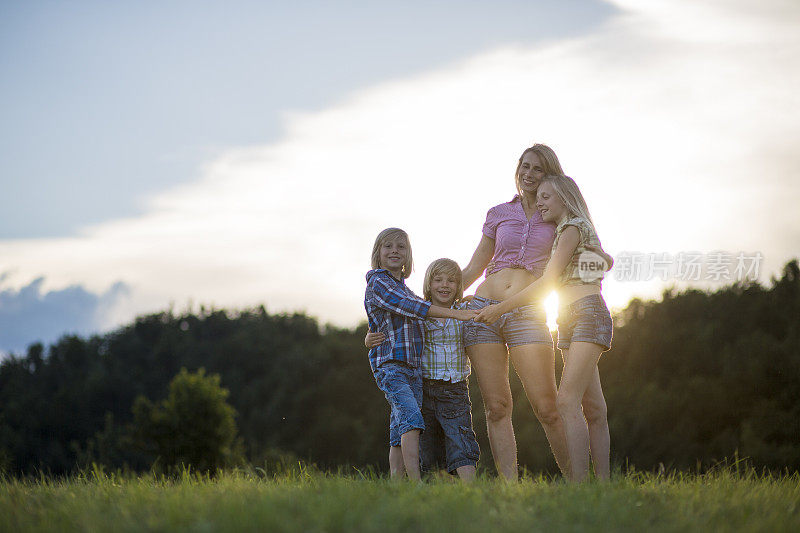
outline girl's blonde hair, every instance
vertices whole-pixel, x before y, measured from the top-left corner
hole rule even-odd
[[[581,217],[589,223],[596,235],[596,229],[583,196],[579,188],[573,179],[567,176],[561,175],[548,175],[543,178],[542,183],[550,183],[558,196],[565,205],[569,217]]]
[[[451,275],[456,279],[457,285],[454,303],[460,301],[463,297],[463,292],[462,271],[458,264],[453,260],[446,258],[441,258],[432,262],[427,268],[423,284],[423,298],[428,301],[432,301],[432,294],[431,287],[432,281],[435,276],[440,274]]]
[[[549,146],[542,144],[536,144],[524,150],[520,157],[516,168],[514,177],[517,190],[521,198],[522,192],[519,182],[519,170],[525,155],[530,152],[535,153],[539,158],[541,164],[546,175],[564,175],[564,172],[556,154]]]
[[[413,262],[411,245],[407,234],[404,230],[397,228],[387,228],[380,232],[375,241],[371,256],[371,265],[373,269],[384,268],[380,263],[380,250],[383,244],[388,241],[393,241],[399,238],[403,239],[407,247],[407,259],[402,268],[402,275],[405,280],[410,276],[413,269]]]

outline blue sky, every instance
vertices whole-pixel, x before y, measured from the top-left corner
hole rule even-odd
[[[202,304],[233,308],[264,304],[270,312],[302,310],[338,325],[354,325],[363,318],[363,279],[373,238],[384,226],[402,226],[410,232],[417,270],[408,283],[420,292],[421,275],[430,260],[447,255],[464,265],[478,241],[485,210],[513,195],[512,173],[520,150],[536,141],[554,146],[566,171],[580,183],[606,248],[612,253],[749,252],[764,254],[760,279],[766,280],[800,252],[800,222],[797,212],[800,124],[800,36],[800,8],[793,2],[613,0],[607,1],[460,3],[315,3],[75,2],[5,3],[0,6],[0,180],[0,351],[19,351],[35,340],[52,341],[62,332],[88,333],[110,329],[141,313]],[[603,293],[616,309],[635,296],[654,297],[677,280],[608,280]]]
[[[0,131],[0,173],[6,193],[0,196],[0,239],[38,238],[71,235],[90,224],[142,213],[144,200],[153,193],[192,179],[199,164],[224,148],[272,142],[282,134],[281,114],[289,110],[317,110],[332,104],[357,88],[439,67],[487,49],[510,43],[527,44],[579,34],[601,23],[614,9],[605,3],[580,0],[561,2],[405,2],[401,8],[391,2],[4,2],[0,8],[0,100],[4,119]]]

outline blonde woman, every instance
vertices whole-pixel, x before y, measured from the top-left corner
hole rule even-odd
[[[558,466],[566,473],[568,458],[563,424],[556,407],[555,360],[552,340],[542,303],[528,303],[510,310],[491,323],[464,323],[464,344],[478,382],[485,408],[489,441],[498,472],[508,480],[517,479],[517,450],[511,417],[513,403],[509,380],[509,358],[524,387],[529,401],[545,432]],[[508,299],[540,278],[548,261],[555,236],[555,223],[543,220],[536,206],[536,192],[543,177],[549,174],[564,174],[561,165],[554,151],[546,145],[536,144],[522,152],[514,175],[517,193],[511,201],[493,207],[488,211],[481,239],[469,263],[462,271],[464,289],[468,288],[486,271],[485,281],[479,285],[468,307],[477,310]]]

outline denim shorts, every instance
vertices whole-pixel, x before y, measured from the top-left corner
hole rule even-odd
[[[601,295],[595,294],[578,299],[573,302],[560,307],[557,320],[558,328],[558,338],[557,347],[562,350],[569,349],[571,342],[589,342],[601,345],[605,351],[610,349],[613,331],[612,318],[605,302]]]
[[[390,407],[389,440],[390,446],[400,446],[401,436],[412,429],[424,430],[425,426],[421,412],[422,396],[422,376],[420,367],[414,368],[404,363],[397,361],[389,361],[384,363],[375,371],[374,375],[377,385],[384,393]]]
[[[457,468],[469,465],[476,466],[480,453],[478,444],[472,423],[471,404],[466,380],[456,383],[440,380],[424,379],[422,411],[426,429],[420,438],[420,458],[423,471],[427,472],[443,467],[452,474]]]
[[[549,329],[546,323],[546,315],[542,305],[527,305],[522,306],[502,315],[500,319],[492,324],[470,321],[463,323],[463,339],[465,347],[480,344],[506,344],[508,348],[528,344],[546,344],[552,346],[553,340]],[[467,309],[481,309],[489,305],[499,303],[499,301],[476,296],[467,305]]]

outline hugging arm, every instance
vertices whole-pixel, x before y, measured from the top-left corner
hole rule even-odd
[[[369,296],[370,304],[387,311],[411,318],[451,318],[459,320],[471,320],[477,313],[471,310],[453,309],[437,306],[418,297],[401,292],[397,290],[384,280],[376,277]]]
[[[397,290],[383,278],[375,277],[368,288],[367,304],[378,308],[410,318],[451,318],[464,321],[472,319],[477,315],[477,311],[464,309],[452,309],[434,305],[417,297]],[[370,335],[384,335],[380,333],[368,333],[365,339],[365,346],[372,347],[379,338],[374,336],[371,340]],[[382,343],[384,339],[376,344]]]
[[[483,234],[481,239],[468,265],[462,271],[463,290],[465,290],[473,284],[481,275],[487,267],[494,254],[495,240]]]
[[[424,318],[429,314],[430,310],[431,304],[419,298],[397,290],[386,280],[376,276],[370,284],[368,298],[369,304],[381,309],[410,318]]]
[[[428,314],[431,317],[451,318],[464,321],[473,319],[479,313],[475,310],[461,309],[452,309],[431,305]],[[368,331],[364,339],[365,347],[370,348],[376,347],[386,341],[386,335],[381,332],[374,332]]]
[[[385,334],[380,332],[372,332],[368,331],[365,337],[364,342],[366,348],[372,348],[377,346],[383,343],[386,339]]]
[[[450,318],[463,321],[470,320],[476,317],[478,313],[476,310],[464,309],[453,309],[432,305],[431,305],[428,316],[434,318]]]
[[[532,300],[542,296],[544,292],[555,286],[559,276],[570,262],[573,254],[580,242],[580,234],[577,228],[570,226],[564,230],[542,276],[512,297],[497,304],[491,305],[483,308],[474,320],[487,323],[492,323],[499,319],[502,315],[518,307],[529,304]]]

